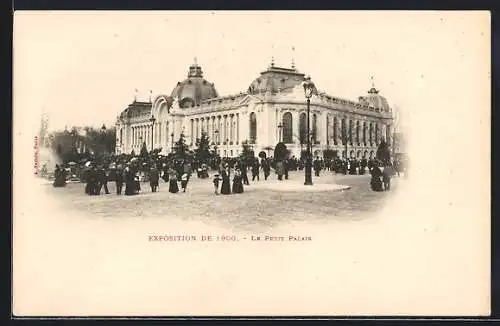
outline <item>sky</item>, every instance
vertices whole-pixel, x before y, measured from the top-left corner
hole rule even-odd
[[[388,100],[391,106],[399,108],[404,121],[411,121],[413,116],[420,114],[448,96],[457,96],[456,92],[461,86],[453,83],[469,80],[480,72],[477,66],[481,52],[489,38],[489,16],[483,12],[365,12],[361,11],[281,12],[165,12],[160,11],[146,12],[15,12],[14,24],[14,108],[38,117],[43,111],[49,116],[49,129],[61,129],[72,126],[114,124],[116,117],[134,98],[134,89],[138,89],[139,100],[148,100],[150,89],[154,95],[170,94],[176,83],[186,78],[189,65],[193,63],[195,57],[203,69],[206,79],[213,83],[221,96],[246,91],[250,84],[269,64],[273,56],[277,66],[290,67],[293,58],[298,70],[310,76],[319,89],[333,96],[356,100],[371,87],[371,75],[375,85]],[[34,126],[40,121],[32,118]]]

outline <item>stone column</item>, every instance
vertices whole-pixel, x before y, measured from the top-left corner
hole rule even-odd
[[[240,131],[240,129],[239,122],[240,124],[239,117],[239,113],[236,113],[236,144],[239,144],[240,134],[239,135]]]

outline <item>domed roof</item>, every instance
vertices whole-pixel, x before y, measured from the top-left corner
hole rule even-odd
[[[388,112],[390,111],[390,107],[388,103],[387,99],[379,94],[379,90],[377,90],[372,81],[372,86],[368,92],[368,96],[360,96],[358,101],[362,104],[372,106],[376,108],[381,108],[383,112]]]
[[[294,87],[301,84],[305,79],[305,75],[299,72],[294,68],[284,68],[276,67],[272,64],[266,71],[262,72],[259,77],[252,81],[248,89],[248,93],[253,94],[264,93],[269,92],[273,93],[282,92],[291,92]]]
[[[212,98],[218,97],[218,94],[214,86],[214,84],[209,82],[203,78],[203,73],[201,68],[196,62],[189,67],[188,78],[181,82],[178,82],[176,86],[171,93],[171,97],[178,98],[180,107],[184,108],[193,107],[199,105],[203,101]]]

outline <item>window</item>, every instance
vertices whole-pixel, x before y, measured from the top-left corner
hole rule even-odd
[[[306,144],[307,142],[307,118],[306,113],[301,113],[299,119],[299,125],[300,139],[300,143],[302,144]]]
[[[250,114],[250,143],[255,143],[257,139],[257,124],[255,111]]]
[[[356,123],[356,137],[355,135],[357,145],[360,146],[360,123],[358,120]],[[358,156],[359,158],[359,155]]]
[[[285,143],[293,143],[293,133],[292,114],[289,112],[287,112],[283,114],[282,122],[283,136],[282,141]]]
[[[341,121],[341,129],[342,145],[346,145],[347,141],[347,134],[346,121],[347,120],[343,119]]]
[[[312,125],[312,143],[315,144],[317,143],[318,136],[317,133],[317,115],[315,114],[313,114]]]
[[[363,122],[363,136],[362,134],[364,146],[368,145],[367,144],[367,127],[366,122]]]
[[[338,121],[337,117],[334,117],[333,127],[333,131],[334,145],[337,145],[338,143]]]
[[[349,143],[351,145],[353,145],[353,127],[354,123],[351,119],[349,122],[349,129],[348,133]]]

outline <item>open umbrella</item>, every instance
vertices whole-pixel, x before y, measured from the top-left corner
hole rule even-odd
[[[71,166],[77,165],[77,163],[72,161],[67,164]]]

